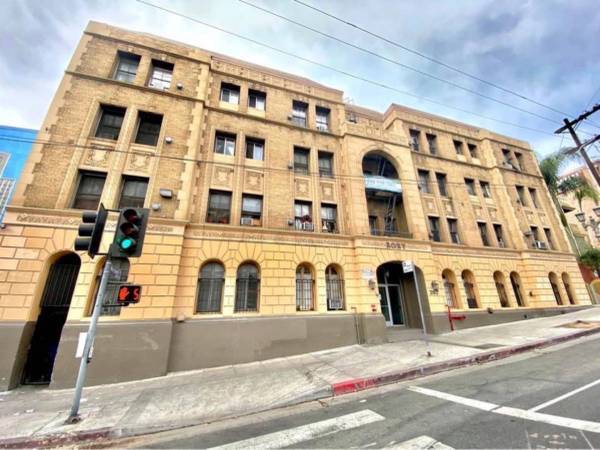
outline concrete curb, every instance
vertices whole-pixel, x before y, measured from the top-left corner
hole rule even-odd
[[[494,350],[467,357],[453,359],[420,366],[414,368],[368,377],[348,380],[331,384],[329,388],[322,389],[278,407],[287,407],[306,402],[347,394],[401,381],[413,379],[475,364],[481,364],[502,359],[536,349],[547,347],[594,334],[600,333],[600,328],[591,328],[567,335],[541,340],[526,344]],[[75,444],[92,439],[100,439],[104,440],[133,437],[140,435],[167,431],[197,425],[205,422],[187,423],[178,422],[177,424],[166,424],[154,426],[136,427],[107,427],[90,430],[51,434],[40,436],[20,437],[5,439],[0,439],[0,448],[35,448],[54,447]],[[226,416],[215,420],[221,420],[230,419],[239,416]],[[263,411],[256,410],[247,413],[252,414]]]
[[[563,336],[540,340],[530,343],[490,351],[471,356],[443,361],[431,364],[424,365],[409,369],[385,374],[362,378],[347,380],[332,384],[333,395],[337,396],[360,391],[392,383],[435,374],[456,368],[499,360],[518,354],[537,349],[559,344],[571,340],[583,337],[597,333],[600,333],[600,328],[592,328],[578,332]]]

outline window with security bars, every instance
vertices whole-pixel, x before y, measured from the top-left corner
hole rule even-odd
[[[474,308],[478,308],[478,306],[474,288],[474,284],[472,282],[464,280],[463,283],[464,288],[467,301],[468,307],[472,309]]]
[[[299,265],[296,271],[296,311],[310,311],[314,310],[314,281],[311,269],[306,265]]]
[[[258,303],[260,288],[260,281],[258,269],[253,263],[244,263],[238,269],[236,283],[235,312],[254,312],[258,311]]]
[[[100,114],[95,134],[95,137],[104,139],[117,140],[119,136],[126,110],[126,108],[108,105],[100,105]]]
[[[328,310],[342,310],[345,308],[344,303],[344,282],[339,271],[335,267],[330,265],[326,268],[326,272],[325,276],[326,280],[326,286],[327,306]]]
[[[148,86],[157,89],[166,90],[170,88],[174,68],[174,64],[166,62],[167,61],[152,60],[151,70],[150,72],[151,74],[149,79]]]
[[[502,308],[503,307],[508,307],[510,306],[505,286],[503,282],[499,280],[496,280],[495,283],[500,302]]]
[[[81,171],[79,177],[79,181],[76,193],[73,201],[72,208],[76,209],[93,210],[97,210],[101,197],[107,174],[98,172]]]
[[[123,183],[118,208],[132,207],[143,208],[145,201],[148,184],[148,179],[146,178],[125,176],[123,179]]]
[[[220,313],[225,279],[225,273],[224,268],[220,263],[212,262],[204,265],[201,270],[199,275],[196,308],[196,313]]]
[[[220,132],[215,133],[215,141],[214,152],[220,154],[234,156],[235,152],[236,140],[236,135],[232,134]]]
[[[206,221],[209,223],[230,224],[231,192],[216,191],[212,190],[209,193],[207,217]]]
[[[517,303],[517,305],[521,307],[525,305],[521,289],[521,285],[520,278],[517,273],[513,272],[510,275],[510,279],[513,290]]]
[[[138,118],[138,126],[135,141],[136,144],[155,146],[157,145],[162,123],[163,117],[161,114],[157,114],[140,111]]]
[[[114,80],[130,83],[134,82],[141,57],[138,55],[122,51],[118,51],[117,59],[118,58],[116,67],[114,75]]]

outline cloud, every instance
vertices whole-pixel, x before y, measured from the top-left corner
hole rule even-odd
[[[315,4],[339,16],[461,69],[572,114],[580,113],[600,85],[600,48],[597,44],[597,31],[600,27],[600,11],[595,0],[527,2],[521,0],[464,2],[408,1],[348,2],[339,0]],[[376,87],[312,65],[157,10],[131,0],[122,1],[94,0],[37,1],[5,0],[3,4],[6,19],[0,32],[0,123],[35,128],[39,127],[65,68],[88,21],[96,20],[127,28],[148,32],[310,78],[344,91],[356,104],[383,111],[394,102],[480,126],[527,141],[541,154],[556,150],[561,142],[558,138],[505,125]],[[424,77],[332,41],[233,0],[196,2],[151,0],[170,8],[305,57],[463,109],[550,133],[560,125],[562,116],[439,66],[361,33],[288,0],[250,0],[294,19],[417,68],[555,120],[551,123]],[[580,130],[591,132],[598,129],[587,125]]]

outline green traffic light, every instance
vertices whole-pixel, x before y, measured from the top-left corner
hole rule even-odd
[[[122,250],[129,250],[134,246],[135,242],[136,241],[130,238],[124,238],[119,244]]]

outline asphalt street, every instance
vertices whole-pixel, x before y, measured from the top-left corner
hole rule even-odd
[[[142,448],[206,448],[223,446],[227,448],[383,448],[387,447],[438,448],[600,448],[600,337],[592,337],[482,366],[461,369],[444,374],[336,398],[220,422],[114,442],[115,445]]]

